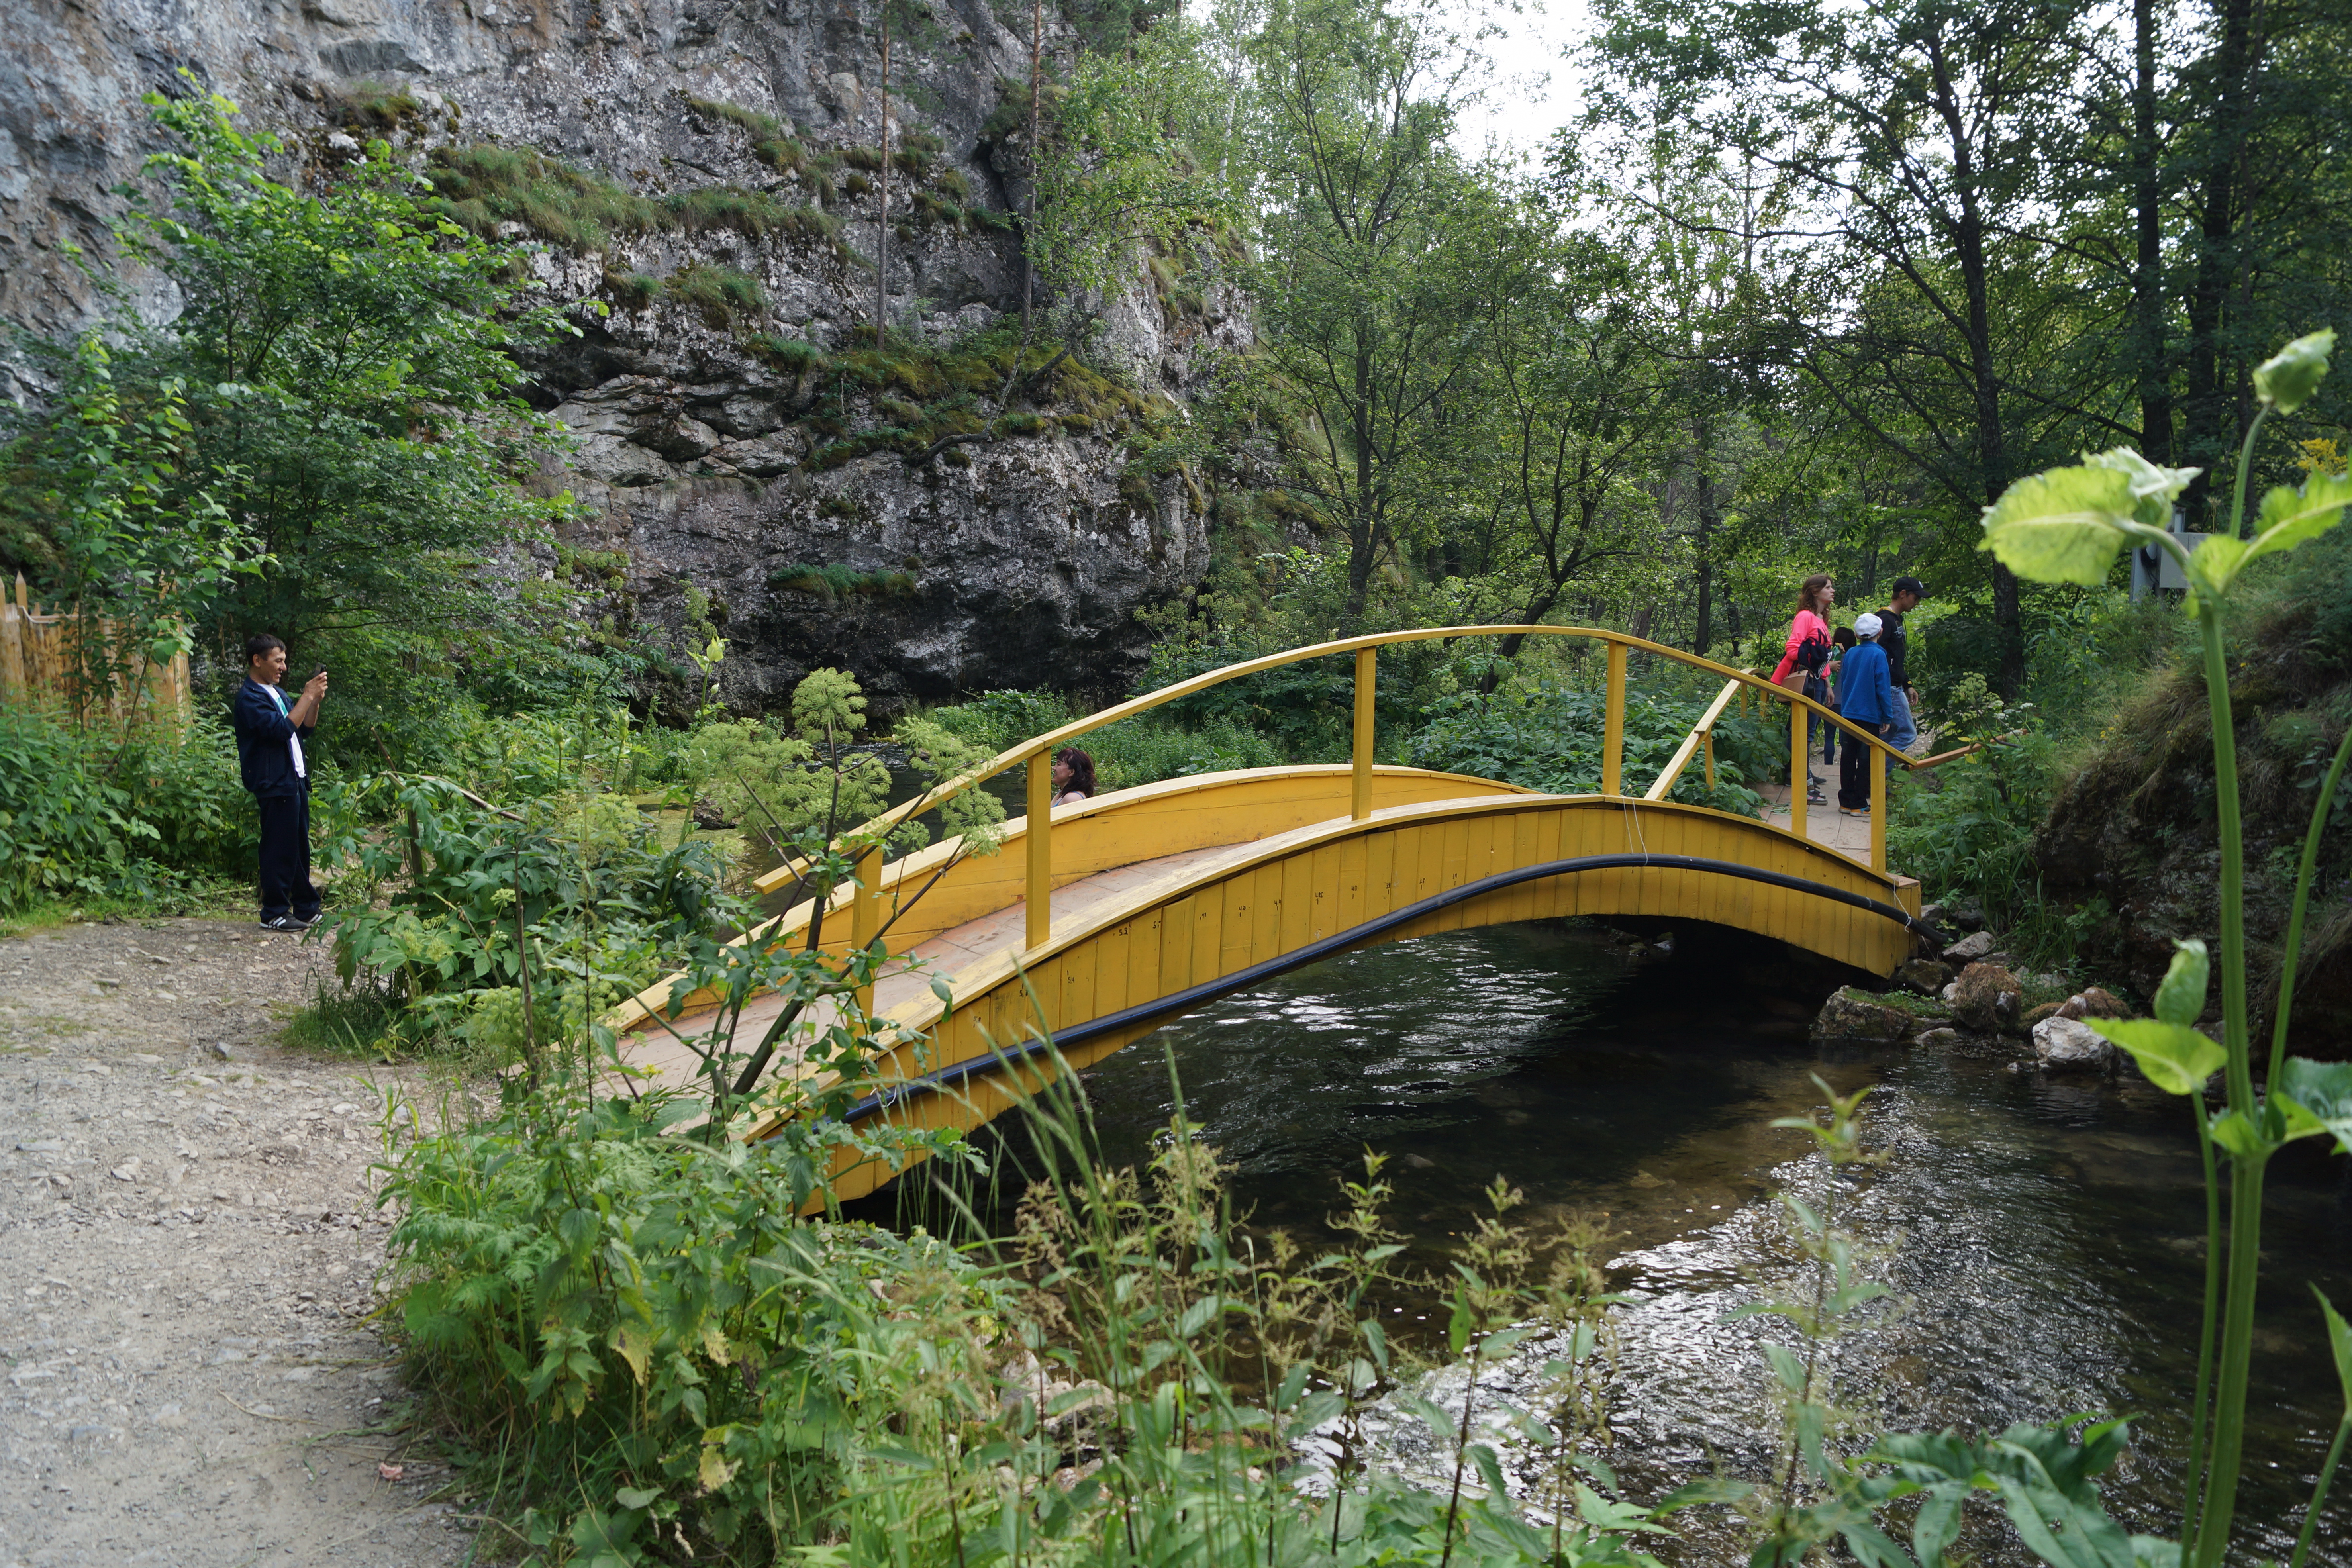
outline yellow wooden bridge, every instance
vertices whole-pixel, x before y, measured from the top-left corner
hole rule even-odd
[[[1762,934],[1884,975],[1909,956],[1920,903],[1916,883],[1887,868],[1883,808],[1861,824],[1807,809],[1802,788],[1764,821],[1666,799],[1684,770],[1698,763],[1714,782],[1714,728],[1734,703],[1787,705],[1793,778],[1808,777],[1809,718],[1837,725],[1882,768],[1910,760],[1825,708],[1754,676],[1622,633],[1589,628],[1482,626],[1421,629],[1332,641],[1241,663],[1141,696],[1022,743],[860,829],[861,840],[1008,769],[1027,764],[1027,814],[1004,825],[1002,855],[966,858],[953,838],[886,864],[877,849],[829,902],[820,946],[837,953],[883,939],[893,961],[867,1000],[889,1044],[877,1091],[851,1111],[911,1124],[977,1127],[1052,1075],[1055,1056],[1083,1068],[1186,1010],[1342,951],[1450,930],[1568,915],[1635,915],[1710,922]],[[1374,676],[1379,648],[1397,643],[1514,634],[1591,639],[1606,646],[1606,712],[1599,794],[1555,796],[1483,778],[1374,764]],[[1090,731],[1223,682],[1288,664],[1344,653],[1354,656],[1353,762],[1190,775],[1048,809],[1052,755]],[[1664,769],[1636,796],[1621,788],[1627,658],[1635,651],[1709,671],[1723,686]],[[701,1064],[676,1037],[710,1029],[712,1002],[689,995],[673,1018],[669,982],[635,997],[616,1017],[630,1064],[684,1083]],[[807,901],[746,934],[745,942],[805,943],[814,906]],[[734,1037],[747,1051],[783,1010],[766,996],[743,1009]],[[837,1195],[857,1197],[893,1173],[877,1166],[840,1173]],[[763,892],[792,879],[789,868],[761,879]]]

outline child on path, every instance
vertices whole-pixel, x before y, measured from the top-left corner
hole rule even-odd
[[[1883,626],[1879,616],[1868,612],[1857,617],[1853,628],[1858,646],[1843,659],[1841,713],[1846,719],[1877,734],[1885,735],[1893,717],[1892,685],[1885,653],[1875,643]],[[1840,815],[1866,816],[1873,807],[1874,779],[1880,771],[1875,748],[1849,740],[1841,766],[1839,798]]]

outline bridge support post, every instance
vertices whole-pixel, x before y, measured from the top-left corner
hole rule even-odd
[[[1623,644],[1613,639],[1608,641],[1604,731],[1600,793],[1605,796],[1621,795],[1627,668],[1627,650]]]
[[[1052,756],[1050,751],[1042,751],[1030,759],[1026,785],[1026,827],[1025,947],[1034,949],[1045,945],[1050,933],[1050,830]]]
[[[1872,785],[1870,798],[1870,865],[1872,869],[1883,874],[1887,870],[1886,828],[1892,773],[1888,752],[1874,746],[1871,750]]]
[[[857,862],[850,909],[852,944],[861,950],[873,942],[880,928],[880,882],[884,861],[884,848],[878,844]],[[856,1001],[860,1011],[870,1015],[874,990],[870,984],[858,988]]]
[[[1376,647],[1359,648],[1355,656],[1351,805],[1351,819],[1364,821],[1371,815],[1371,789],[1373,777],[1376,712]]]
[[[1791,726],[1791,776],[1790,804],[1790,830],[1802,839],[1807,835],[1807,797],[1810,792],[1810,748],[1806,708],[1792,699],[1789,703]]]

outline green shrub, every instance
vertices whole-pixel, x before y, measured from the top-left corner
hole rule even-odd
[[[331,915],[324,927],[341,982],[384,987],[410,1008],[402,1033],[412,1041],[466,1029],[468,1011],[520,984],[523,963],[517,940],[527,927],[541,954],[562,953],[569,976],[540,996],[550,1029],[566,1015],[580,1027],[667,971],[674,952],[720,910],[727,861],[711,843],[692,839],[667,846],[633,805],[616,795],[550,796],[511,815],[483,810],[438,780],[404,783],[386,774],[350,790],[375,799],[335,802],[353,827],[322,844],[322,858],[349,861],[369,887],[367,898]],[[388,830],[356,826],[372,816],[386,823]]]
[[[1173,777],[1240,769],[1277,766],[1289,760],[1271,738],[1234,717],[1222,715],[1191,725],[1163,708],[1087,733],[1073,743],[1095,759],[1098,784],[1106,790],[1133,787]],[[1067,698],[1051,691],[992,691],[931,712],[931,721],[992,754],[1067,723],[1078,715]]]
[[[939,173],[934,182],[940,191],[957,204],[968,203],[972,195],[969,178],[958,169],[945,169]]]
[[[155,840],[154,829],[132,812],[131,793],[105,774],[102,757],[89,739],[28,709],[0,704],[0,911],[15,910],[53,897],[115,892],[138,885],[141,851]]]
[[[1555,794],[1592,794],[1599,790],[1607,703],[1603,691],[1544,683],[1528,689],[1504,689],[1494,694],[1465,693],[1441,700],[1424,710],[1425,725],[1411,739],[1410,754],[1415,765],[1505,781]],[[1702,762],[1695,756],[1677,779],[1669,797],[1748,816],[1760,816],[1761,798],[1746,782],[1769,776],[1786,742],[1778,725],[1741,720],[1727,715],[1717,725],[1715,745],[1719,783],[1708,790]],[[1625,698],[1621,786],[1626,794],[1640,794],[1656,779],[1713,698],[1629,686]]]
[[[854,145],[841,150],[839,155],[840,162],[852,170],[871,173],[880,172],[884,165],[884,160],[879,149],[860,145]]]
[[[874,188],[872,183],[862,174],[854,172],[843,177],[839,186],[841,193],[853,198],[863,196]]]
[[[223,718],[201,709],[181,733],[163,727],[77,729],[32,708],[0,704],[0,913],[58,897],[120,896],[152,900],[193,880],[250,876],[258,820],[241,784],[234,741]]]

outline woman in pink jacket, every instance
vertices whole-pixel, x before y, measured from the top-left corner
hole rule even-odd
[[[1832,634],[1826,617],[1834,603],[1834,584],[1828,574],[1814,574],[1802,582],[1798,606],[1782,656],[1772,675],[1773,683],[1805,695],[1808,680],[1817,679],[1831,652]],[[1808,767],[1806,781],[1808,804],[1822,803],[1818,783]],[[1814,736],[1808,727],[1808,753]]]

